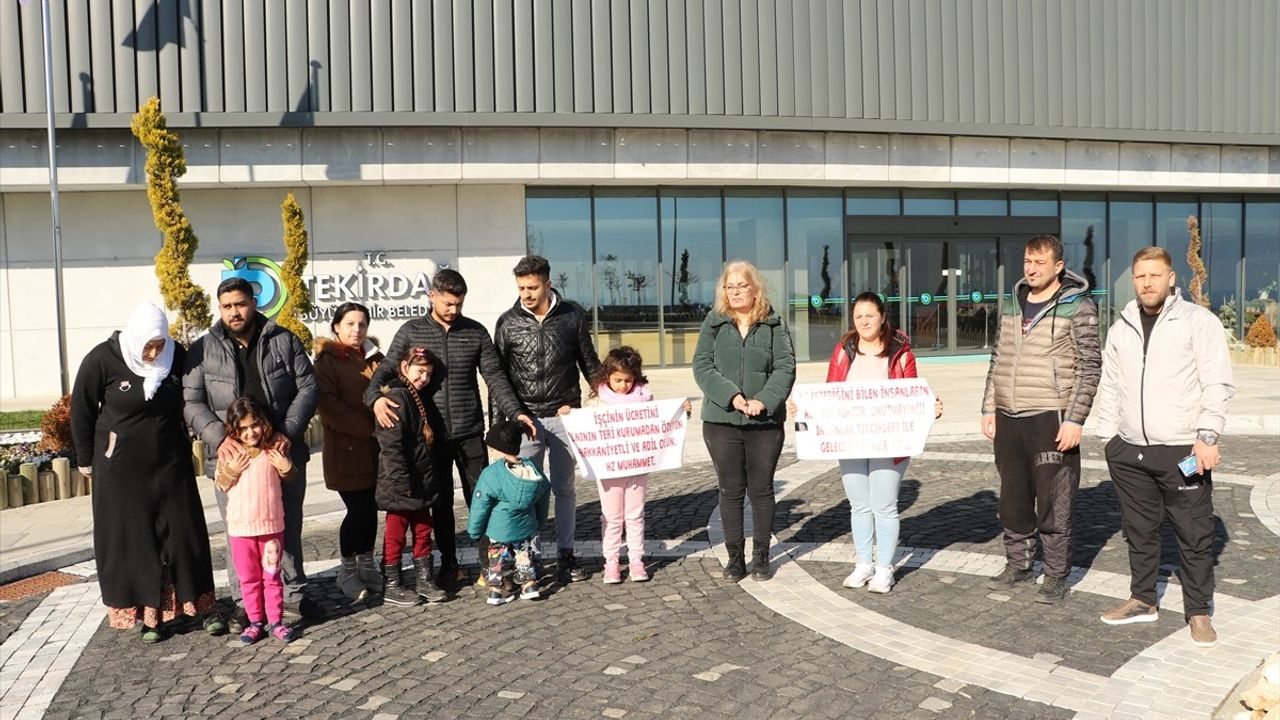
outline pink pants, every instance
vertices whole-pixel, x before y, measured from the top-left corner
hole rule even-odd
[[[282,620],[284,604],[284,593],[280,565],[282,554],[282,533],[268,535],[245,537],[228,537],[233,561],[238,575],[246,614],[251,623],[261,623],[265,620],[272,624],[279,624]]]
[[[644,509],[648,475],[639,475],[630,477],[597,481],[602,513],[601,521],[602,531],[602,554],[606,560],[618,558],[621,552],[623,532],[625,525],[629,562],[638,562],[644,555]]]

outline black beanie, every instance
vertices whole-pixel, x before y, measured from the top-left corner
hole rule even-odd
[[[522,440],[525,433],[525,426],[519,422],[511,421],[502,421],[493,424],[485,438],[486,445],[500,452],[514,456],[518,456]]]

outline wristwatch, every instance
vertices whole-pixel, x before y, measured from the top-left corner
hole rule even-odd
[[[1216,445],[1219,439],[1219,435],[1217,432],[1210,430],[1199,430],[1197,437],[1199,441],[1208,446],[1212,446]]]

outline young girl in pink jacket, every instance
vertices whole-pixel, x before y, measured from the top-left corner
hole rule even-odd
[[[294,639],[294,631],[283,622],[284,594],[280,565],[284,519],[281,483],[292,479],[293,465],[288,456],[269,446],[274,430],[264,409],[251,397],[240,397],[227,409],[226,428],[227,437],[238,441],[243,449],[217,462],[215,482],[227,495],[226,530],[236,571],[239,577],[246,615],[250,622],[241,635],[241,642],[247,645],[254,644],[268,633],[286,644]]]

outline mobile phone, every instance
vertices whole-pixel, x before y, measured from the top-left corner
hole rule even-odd
[[[1194,453],[1181,459],[1178,463],[1178,467],[1184,476],[1190,477],[1196,474],[1199,469],[1198,461]]]

